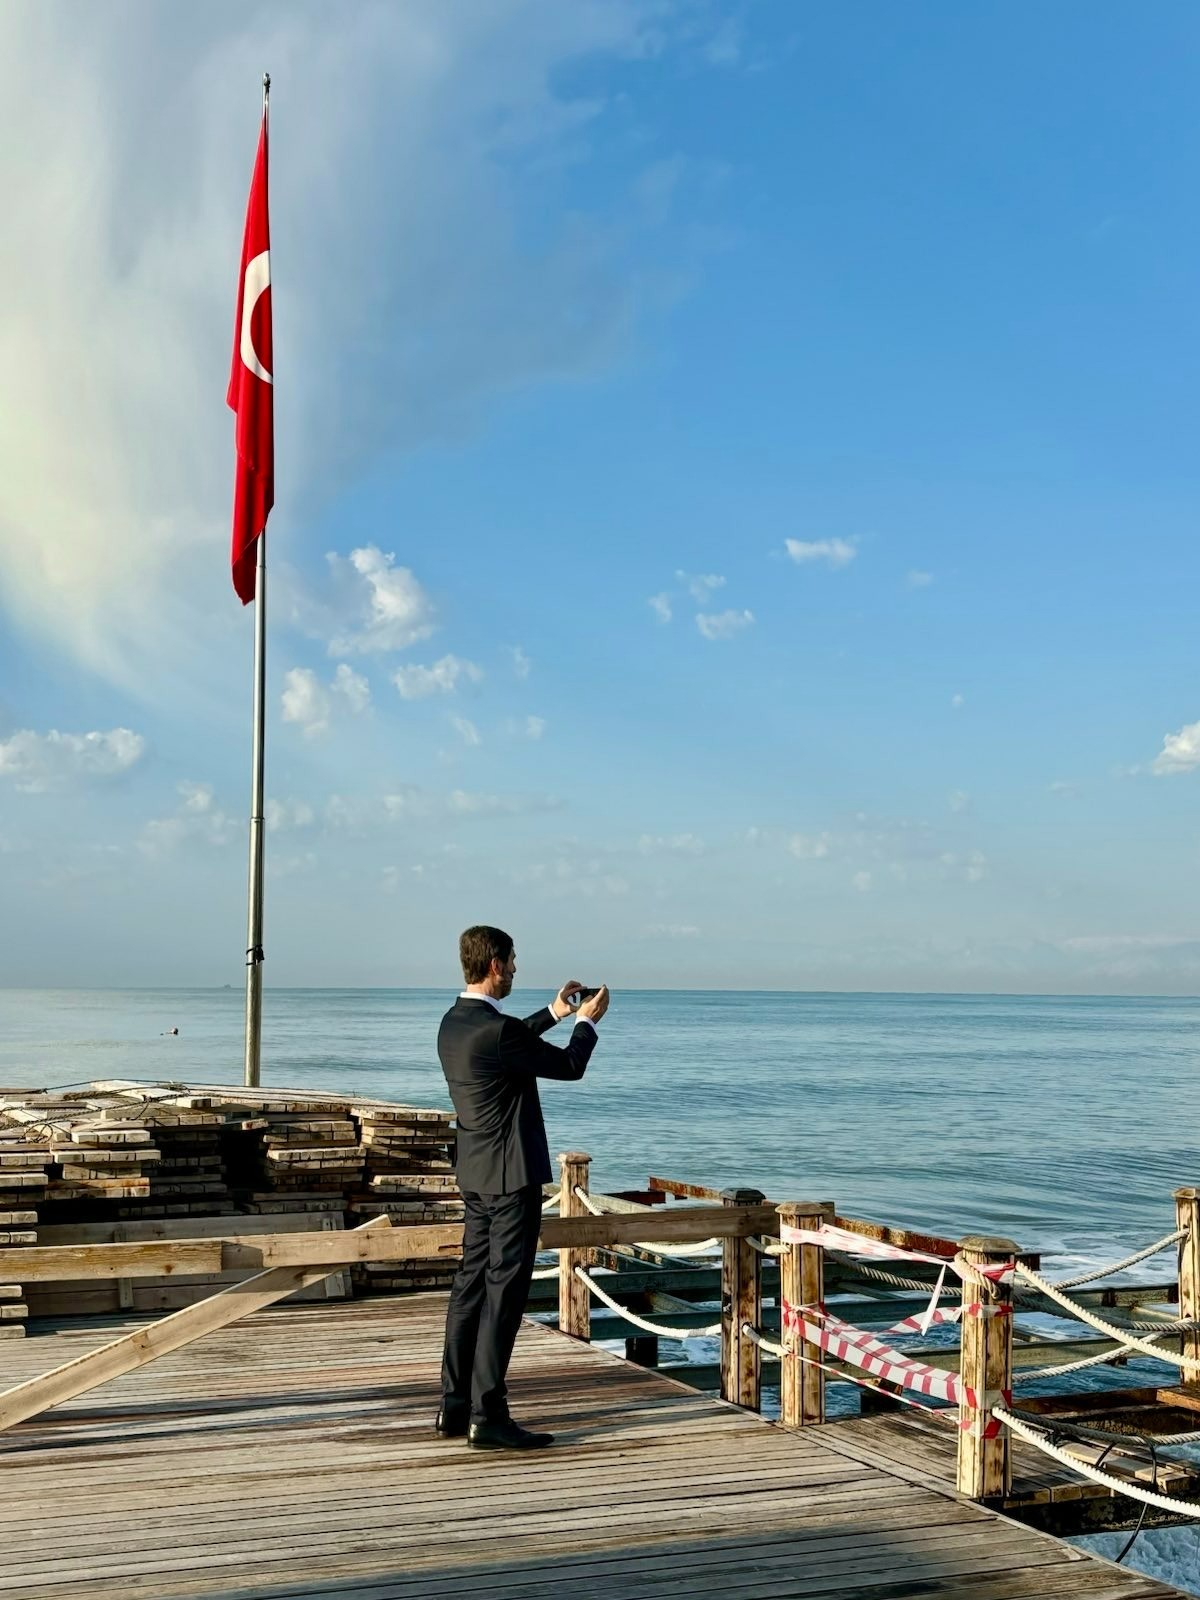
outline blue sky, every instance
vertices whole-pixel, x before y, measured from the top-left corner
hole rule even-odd
[[[525,983],[577,975],[618,985],[1195,992],[1200,984],[1200,692],[1196,625],[1197,19],[1192,6],[1131,4],[836,6],[694,0],[487,0],[329,9],[299,2],[194,8],[9,4],[0,18],[0,144],[13,240],[0,267],[0,606],[0,870],[7,983],[238,983],[243,945],[251,629],[228,584],[232,419],[222,404],[261,68],[272,70],[272,264],[276,354],[277,504],[270,526],[268,982],[451,984],[456,931],[480,919],[514,931]]]

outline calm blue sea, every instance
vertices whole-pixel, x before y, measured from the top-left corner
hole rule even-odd
[[[774,1199],[830,1198],[844,1211],[955,1236],[970,1231],[1001,1232],[1044,1254],[1056,1272],[1115,1258],[1173,1227],[1172,1188],[1200,1180],[1191,1090],[1200,1062],[1200,999],[638,991],[616,994],[584,1082],[543,1087],[552,1152],[573,1147],[593,1154],[592,1186],[600,1190],[642,1186],[650,1173],[708,1183],[758,1186]],[[240,990],[0,991],[0,1085],[58,1085],[121,1077],[235,1084],[242,1080],[243,999]],[[439,990],[270,990],[265,997],[263,1080],[266,1085],[357,1091],[436,1106],[447,1102],[435,1052],[437,1024],[453,993]],[[1200,1591],[1200,1539],[1190,1528],[1141,1535],[1129,1563]],[[506,1007],[520,1016],[536,1010],[550,995],[517,992]],[[1148,1263],[1142,1277],[1157,1282],[1174,1274],[1170,1256]],[[1124,1536],[1104,1536],[1093,1543],[1111,1556]],[[1133,1365],[1117,1381],[1140,1382]]]
[[[589,1150],[597,1189],[642,1185],[650,1172],[711,1183],[755,1185],[775,1198],[832,1198],[842,1210],[942,1231],[997,1230],[1057,1256],[1109,1254],[1108,1245],[1164,1233],[1172,1221],[1171,1188],[1200,1177],[1190,1090],[1200,1061],[1200,999],[632,991],[616,995],[586,1077],[579,1085],[545,1084],[543,1098],[552,1147]],[[242,1072],[242,994],[232,990],[0,991],[0,1083],[52,1083],[119,1077],[238,1083]],[[436,1029],[450,990],[271,990],[264,1001],[263,1082],[270,1085],[352,1090],[433,1104],[446,1102],[435,1050]],[[506,1005],[519,1015],[535,1010],[549,996],[516,992]]]

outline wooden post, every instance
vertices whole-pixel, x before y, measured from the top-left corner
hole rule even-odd
[[[721,1311],[721,1397],[737,1405],[757,1411],[760,1407],[761,1389],[761,1353],[758,1345],[742,1333],[744,1323],[761,1329],[761,1256],[746,1238],[730,1238],[723,1241],[722,1255]],[[723,1206],[760,1205],[765,1198],[759,1190],[729,1188],[721,1192]]]
[[[1188,1186],[1174,1190],[1178,1228],[1188,1230],[1188,1236],[1179,1242],[1178,1291],[1180,1318],[1200,1319],[1200,1188]],[[1200,1362],[1200,1329],[1183,1332],[1180,1337],[1180,1355]],[[1200,1386],[1200,1378],[1195,1371],[1183,1369],[1180,1374],[1182,1386],[1194,1388]]]
[[[559,1251],[559,1327],[561,1332],[586,1341],[590,1339],[590,1292],[586,1284],[576,1276],[576,1266],[588,1266],[592,1253],[586,1248],[564,1248]],[[559,1154],[561,1187],[559,1214],[563,1218],[591,1215],[575,1193],[576,1187],[587,1193],[591,1156],[580,1152],[567,1152]]]
[[[779,1304],[782,1324],[785,1328],[782,1342],[790,1353],[781,1363],[781,1423],[786,1427],[801,1427],[822,1424],[825,1419],[825,1373],[818,1364],[824,1358],[820,1347],[786,1331],[786,1307],[820,1307],[823,1303],[823,1249],[820,1245],[792,1243],[787,1246],[780,1258],[780,1283]],[[827,1211],[814,1211],[803,1202],[790,1202],[778,1206],[781,1227],[816,1229],[826,1220]]]
[[[1010,1494],[1013,1482],[1009,1431],[990,1415],[994,1403],[1011,1404],[1012,1378],[1012,1285],[983,1278],[966,1278],[963,1284],[963,1314],[960,1325],[960,1376],[964,1394],[960,1403],[957,1466],[957,1490],[977,1501],[1001,1499]],[[1004,1237],[972,1235],[959,1241],[959,1251],[970,1266],[992,1266],[1013,1260],[1020,1247]]]

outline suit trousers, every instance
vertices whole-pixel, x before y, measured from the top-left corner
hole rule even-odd
[[[528,1296],[542,1217],[542,1185],[532,1184],[508,1194],[487,1194],[464,1191],[465,1217],[463,1259],[450,1291],[442,1372],[443,1408],[461,1414],[469,1407],[471,1421],[496,1421],[508,1417],[506,1374]]]

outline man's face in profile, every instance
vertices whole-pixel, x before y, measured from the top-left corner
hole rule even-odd
[[[515,947],[510,955],[501,975],[497,992],[497,998],[502,1000],[508,997],[512,990],[516,969]]]

